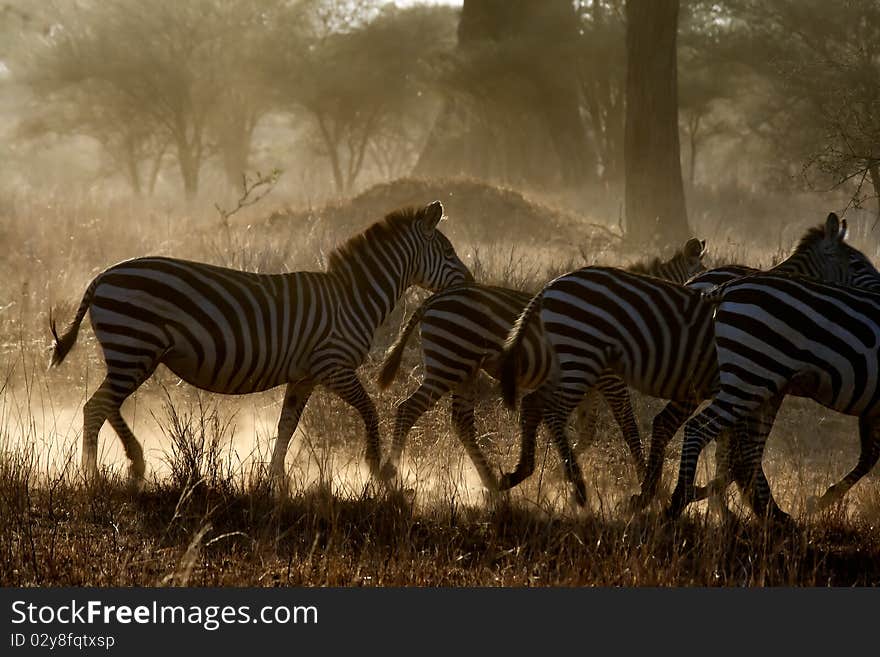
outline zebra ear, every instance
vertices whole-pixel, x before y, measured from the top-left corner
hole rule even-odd
[[[705,250],[705,241],[701,241],[696,238],[692,238],[687,241],[683,250],[686,257],[691,258],[697,258],[701,257]]]
[[[422,232],[426,237],[430,237],[443,216],[443,207],[440,201],[436,200],[425,207],[419,220],[419,226]]]
[[[842,241],[844,235],[840,234],[840,222],[838,217],[834,212],[830,212],[826,220],[825,233],[827,238],[832,239],[837,239]],[[845,222],[844,224],[844,233],[845,235]]]

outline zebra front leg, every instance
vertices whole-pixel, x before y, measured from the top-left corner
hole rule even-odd
[[[576,429],[578,437],[574,449],[576,454],[582,453],[595,439],[597,429],[599,412],[598,403],[598,391],[590,390],[575,410],[576,417],[573,424]]]
[[[636,465],[637,473],[640,481],[644,480],[646,469],[639,430],[635,418],[631,399],[628,388],[624,381],[615,375],[606,375],[599,378],[598,386],[610,408]]]
[[[698,404],[694,398],[682,401],[674,400],[669,402],[659,414],[653,420],[650,450],[644,478],[643,478],[640,493],[631,497],[631,507],[635,510],[639,510],[649,505],[655,497],[662,477],[662,471],[666,447],[678,429],[696,408]]]
[[[412,427],[425,412],[437,403],[439,399],[449,391],[450,385],[444,380],[433,381],[425,380],[414,393],[399,405],[396,412],[394,430],[391,449],[387,459],[380,471],[380,478],[385,481],[393,480],[398,474],[399,461],[405,446],[407,436]]]
[[[810,514],[837,502],[863,477],[872,470],[880,457],[880,425],[875,418],[862,416],[859,420],[860,454],[856,466],[841,480],[828,488],[826,492],[819,498],[810,498],[807,503],[807,510]]]
[[[499,490],[499,484],[476,440],[476,433],[474,409],[474,396],[472,388],[466,385],[454,392],[452,402],[452,416],[454,427],[459,438],[479,474],[484,487],[493,494]]]
[[[381,450],[377,411],[374,403],[364,388],[354,371],[337,371],[322,383],[337,394],[360,414],[365,426],[366,436],[366,460],[372,477],[377,480],[381,480],[380,469]]]
[[[685,425],[685,434],[681,457],[678,479],[667,513],[668,518],[676,519],[680,516],[686,506],[695,499],[694,480],[699,457],[704,447],[730,424],[720,417],[716,412],[713,404],[701,413],[688,421]]]
[[[567,424],[569,416],[576,405],[578,397],[572,397],[562,393],[555,397],[545,419],[562,462],[564,472],[568,481],[572,486],[576,503],[581,507],[585,506],[587,501],[585,481],[576,457],[572,451],[571,446],[566,434]]]
[[[719,434],[718,451],[724,455],[724,463],[717,466],[719,471],[723,466],[736,483],[749,506],[758,518],[771,520],[784,523],[791,523],[791,518],[779,508],[771,493],[770,488],[762,467],[763,452],[784,395],[778,394],[767,400],[756,410],[751,410],[751,405],[733,411],[737,417],[742,418],[732,428]]]
[[[507,490],[519,484],[533,473],[535,465],[535,455],[537,432],[543,416],[545,400],[543,390],[539,389],[524,396],[520,404],[520,436],[521,440],[519,461],[513,473],[502,473],[498,486],[500,490]]]
[[[288,383],[286,388],[272,457],[270,465],[270,480],[277,493],[282,494],[287,490],[287,478],[285,466],[285,461],[290,439],[294,433],[306,404],[315,385],[310,382]]]
[[[779,508],[773,497],[761,463],[765,443],[751,436],[750,440],[738,444],[731,454],[733,475],[738,486],[753,512],[761,520],[769,520],[782,525],[789,525],[793,524],[791,517]]]

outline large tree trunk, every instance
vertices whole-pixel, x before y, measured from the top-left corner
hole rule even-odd
[[[594,155],[587,150],[586,132],[579,110],[577,77],[568,71],[575,67],[568,61],[571,51],[566,50],[577,38],[578,16],[570,0],[464,0],[458,30],[458,49],[465,67],[493,56],[509,57],[511,73],[523,91],[523,97],[486,97],[487,89],[461,89],[447,98],[414,169],[414,174],[429,176],[467,175],[518,184],[524,182],[540,185],[551,183],[579,185],[592,173]],[[523,59],[522,50],[527,48],[528,56]]]
[[[641,244],[656,243],[665,244],[682,242],[689,235],[682,179],[678,125],[677,72],[676,44],[679,0],[627,0],[625,5],[627,24],[627,89],[625,139],[625,192],[627,236],[631,242]]]

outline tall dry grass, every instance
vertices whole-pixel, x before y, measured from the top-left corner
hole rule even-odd
[[[258,271],[319,269],[333,245],[348,236],[319,216],[296,223],[263,222],[258,215],[240,217],[229,234],[217,230],[210,212],[199,216],[84,198],[59,204],[18,199],[6,204],[0,228],[6,249],[0,271],[0,585],[289,585],[539,585],[875,585],[880,583],[880,495],[876,473],[866,478],[837,506],[815,517],[802,514],[804,500],[840,477],[855,461],[858,445],[855,422],[804,400],[787,400],[768,445],[765,466],[779,504],[799,518],[797,531],[766,530],[730,495],[737,517],[725,524],[696,504],[681,523],[667,524],[657,508],[633,517],[621,505],[639,486],[619,432],[603,409],[594,433],[572,428],[588,483],[589,509],[571,507],[555,452],[542,437],[536,474],[511,494],[488,498],[452,430],[447,400],[425,415],[409,435],[400,488],[388,491],[371,483],[363,465],[363,429],[357,415],[338,399],[320,391],[311,398],[289,453],[290,496],[279,502],[270,491],[266,470],[281,401],[280,390],[242,397],[213,396],[182,384],[162,367],[122,408],[145,447],[150,480],[143,494],[134,494],[124,485],[125,463],[117,437],[106,427],[99,437],[103,477],[88,489],[78,471],[82,405],[104,374],[91,331],[85,328],[63,367],[48,371],[48,309],[69,320],[90,277],[119,259],[159,252]],[[455,243],[482,281],[534,290],[555,275],[584,264],[628,264],[640,255],[608,248],[597,253],[460,240]],[[416,387],[421,365],[414,344],[407,350],[399,379],[389,391],[380,392],[374,383],[381,357],[423,292],[412,291],[382,329],[361,375],[379,408],[382,436],[390,436],[395,404]],[[479,443],[498,467],[511,468],[519,452],[515,416],[501,406],[494,381],[480,382],[478,413]],[[766,266],[790,248],[758,247],[706,234],[715,262],[735,261]],[[636,396],[636,410],[644,437],[663,402]],[[663,482],[675,481],[678,451],[670,448]],[[582,238],[574,228],[567,241],[578,245]]]

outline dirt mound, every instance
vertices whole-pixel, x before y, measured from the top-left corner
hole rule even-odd
[[[393,210],[404,206],[420,206],[434,200],[442,200],[449,221],[442,228],[451,238],[477,242],[515,241],[523,245],[564,245],[570,247],[574,243],[588,250],[605,249],[620,239],[615,233],[601,225],[589,223],[575,214],[534,201],[512,189],[490,185],[473,179],[434,179],[403,178],[390,182],[378,184],[348,200],[319,208],[272,214],[270,221],[274,224],[290,221],[300,225],[319,221],[343,234],[354,233]]]

